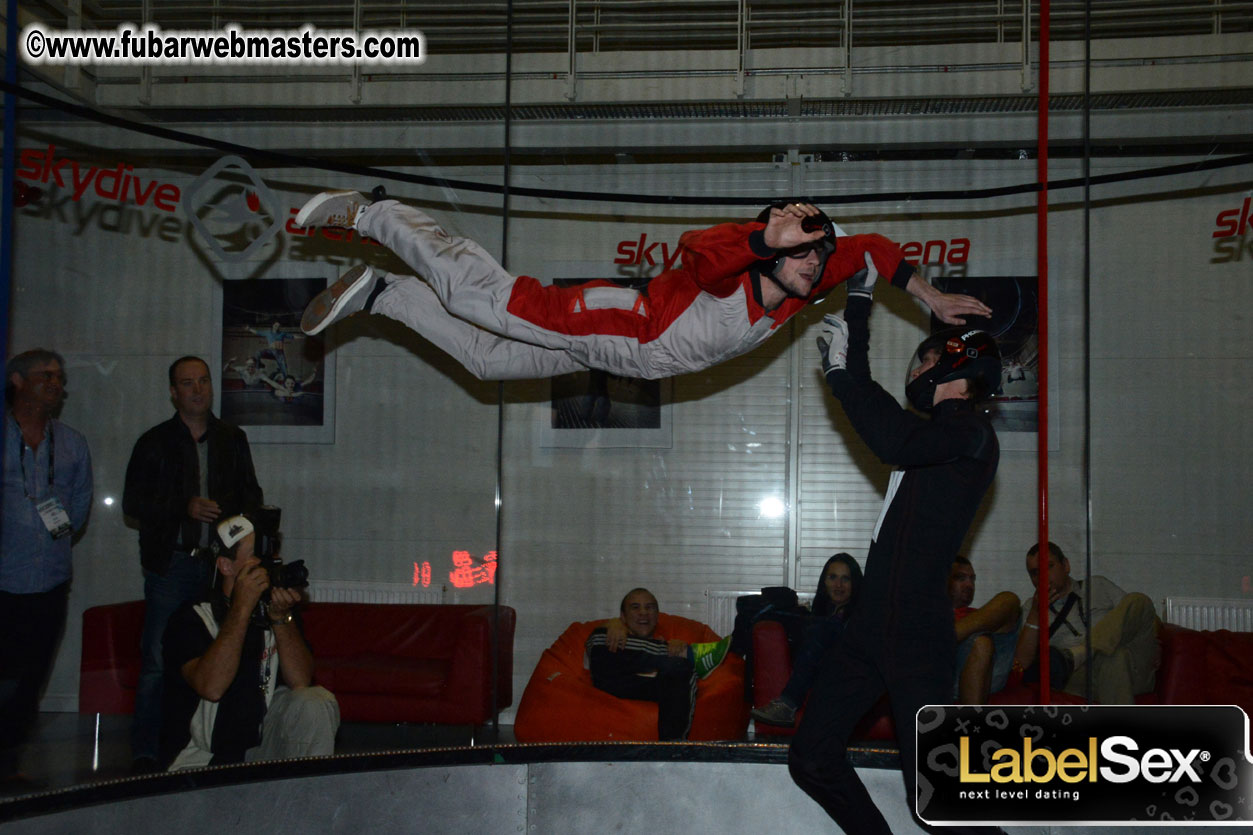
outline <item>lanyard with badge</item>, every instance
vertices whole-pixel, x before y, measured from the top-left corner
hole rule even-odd
[[[14,418],[19,440],[19,457],[22,474],[23,493],[33,503],[51,537],[55,540],[70,534],[72,526],[67,512],[53,491],[55,470],[55,438],[50,420],[47,426],[48,452],[48,477],[49,497],[39,501],[38,496],[32,496],[27,487],[28,479],[25,467],[25,451],[28,447],[25,443],[21,427]],[[32,460],[37,475],[37,448],[32,448]],[[37,494],[37,484],[35,488]]]

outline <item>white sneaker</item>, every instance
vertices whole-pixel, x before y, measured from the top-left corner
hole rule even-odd
[[[296,215],[295,224],[300,227],[321,227],[354,228],[360,213],[371,202],[358,192],[350,190],[335,190],[320,193],[309,200]]]
[[[313,299],[306,307],[301,320],[301,329],[305,334],[316,335],[333,323],[363,310],[371,295],[369,289],[375,285],[375,275],[371,267],[363,264],[350,269]]]

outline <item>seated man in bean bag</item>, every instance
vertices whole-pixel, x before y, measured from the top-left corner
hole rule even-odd
[[[694,709],[698,679],[706,677],[725,658],[730,641],[729,636],[717,642],[692,644],[676,639],[667,640],[657,635],[658,605],[655,596],[645,588],[635,588],[625,596],[620,605],[620,616],[595,629],[585,643],[585,665],[591,673],[594,686],[620,698],[654,701],[659,705],[658,740],[677,740],[686,738]]]
[[[748,706],[744,700],[744,660],[726,650],[730,645],[704,623],[658,611],[655,597],[645,589],[635,589],[622,600],[619,618],[572,623],[541,656],[519,703],[514,729],[518,742],[650,741],[663,739],[698,741],[743,739],[748,723]]]

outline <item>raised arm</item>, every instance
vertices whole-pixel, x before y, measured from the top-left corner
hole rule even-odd
[[[821,344],[825,377],[833,392],[841,402],[850,423],[873,453],[886,463],[901,466],[941,463],[963,456],[978,457],[989,442],[979,424],[962,427],[940,427],[904,408],[870,377],[868,360],[870,296],[850,293],[845,315],[847,334],[847,358],[844,367],[829,362],[833,347],[824,350]]]
[[[680,239],[683,267],[702,290],[716,296],[727,296],[740,286],[740,276],[756,262],[775,257],[778,251],[821,239],[824,233],[820,230],[807,233],[801,226],[805,218],[820,213],[817,208],[809,204],[793,203],[783,207],[771,207],[767,223],[723,224],[706,229],[687,232]]]
[[[989,316],[992,310],[978,299],[962,294],[947,294],[936,289],[923,279],[916,268],[906,260],[899,246],[884,236],[875,233],[839,237],[836,251],[828,261],[816,295],[823,296],[837,285],[864,271],[867,257],[871,259],[874,268],[894,286],[910,293],[929,307],[942,322],[954,325],[966,324],[962,317],[968,315]]]
[[[284,385],[264,374],[260,374],[260,379],[275,390],[276,392],[280,392],[290,394]]]
[[[235,578],[230,606],[219,628],[218,634],[203,654],[184,663],[181,668],[183,678],[201,698],[211,701],[221,700],[237,674],[250,617],[262,593],[269,585],[267,572],[256,562],[244,568]]]
[[[311,651],[301,632],[297,622],[291,615],[294,608],[301,600],[299,590],[275,587],[271,589],[271,600],[268,613],[280,662],[280,674],[285,684],[293,690],[308,686],[312,682],[313,662]]]
[[[978,299],[968,295],[943,293],[924,280],[916,269],[907,281],[906,290],[928,306],[938,319],[950,325],[966,325],[965,316],[990,316],[992,312],[990,307]]]

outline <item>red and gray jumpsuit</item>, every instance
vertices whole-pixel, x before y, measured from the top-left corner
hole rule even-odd
[[[993,427],[968,399],[942,400],[929,420],[906,410],[870,377],[868,357],[870,299],[850,297],[844,314],[849,330],[847,369],[830,373],[827,378],[851,425],[872,452],[884,462],[896,466],[870,546],[857,607],[847,623],[842,640],[825,656],[789,752],[789,768],[795,782],[824,808],[846,833],[892,833],[846,756],[851,731],[885,691],[890,700],[910,808],[914,809],[916,762],[915,714],[923,705],[950,703],[956,655],[953,609],[947,594],[948,572],[999,465],[999,446]],[[928,828],[930,832],[998,832],[997,828]]]
[[[880,273],[903,289],[914,271],[894,242],[875,234],[842,237],[808,299],[788,297],[776,310],[766,312],[761,303],[759,263],[777,253],[764,244],[763,223],[727,224],[685,233],[680,240],[682,267],[659,274],[643,292],[600,279],[574,287],[545,286],[533,277],[509,275],[477,242],[447,234],[431,217],[413,208],[388,199],[370,205],[357,220],[357,231],[386,245],[423,277],[385,275],[388,284],[370,310],[402,322],[457,359],[479,379],[533,379],[593,368],[626,377],[656,379],[704,369],[756,348],[807,303],[820,300],[835,286],[865,266],[864,254],[870,252]]]

